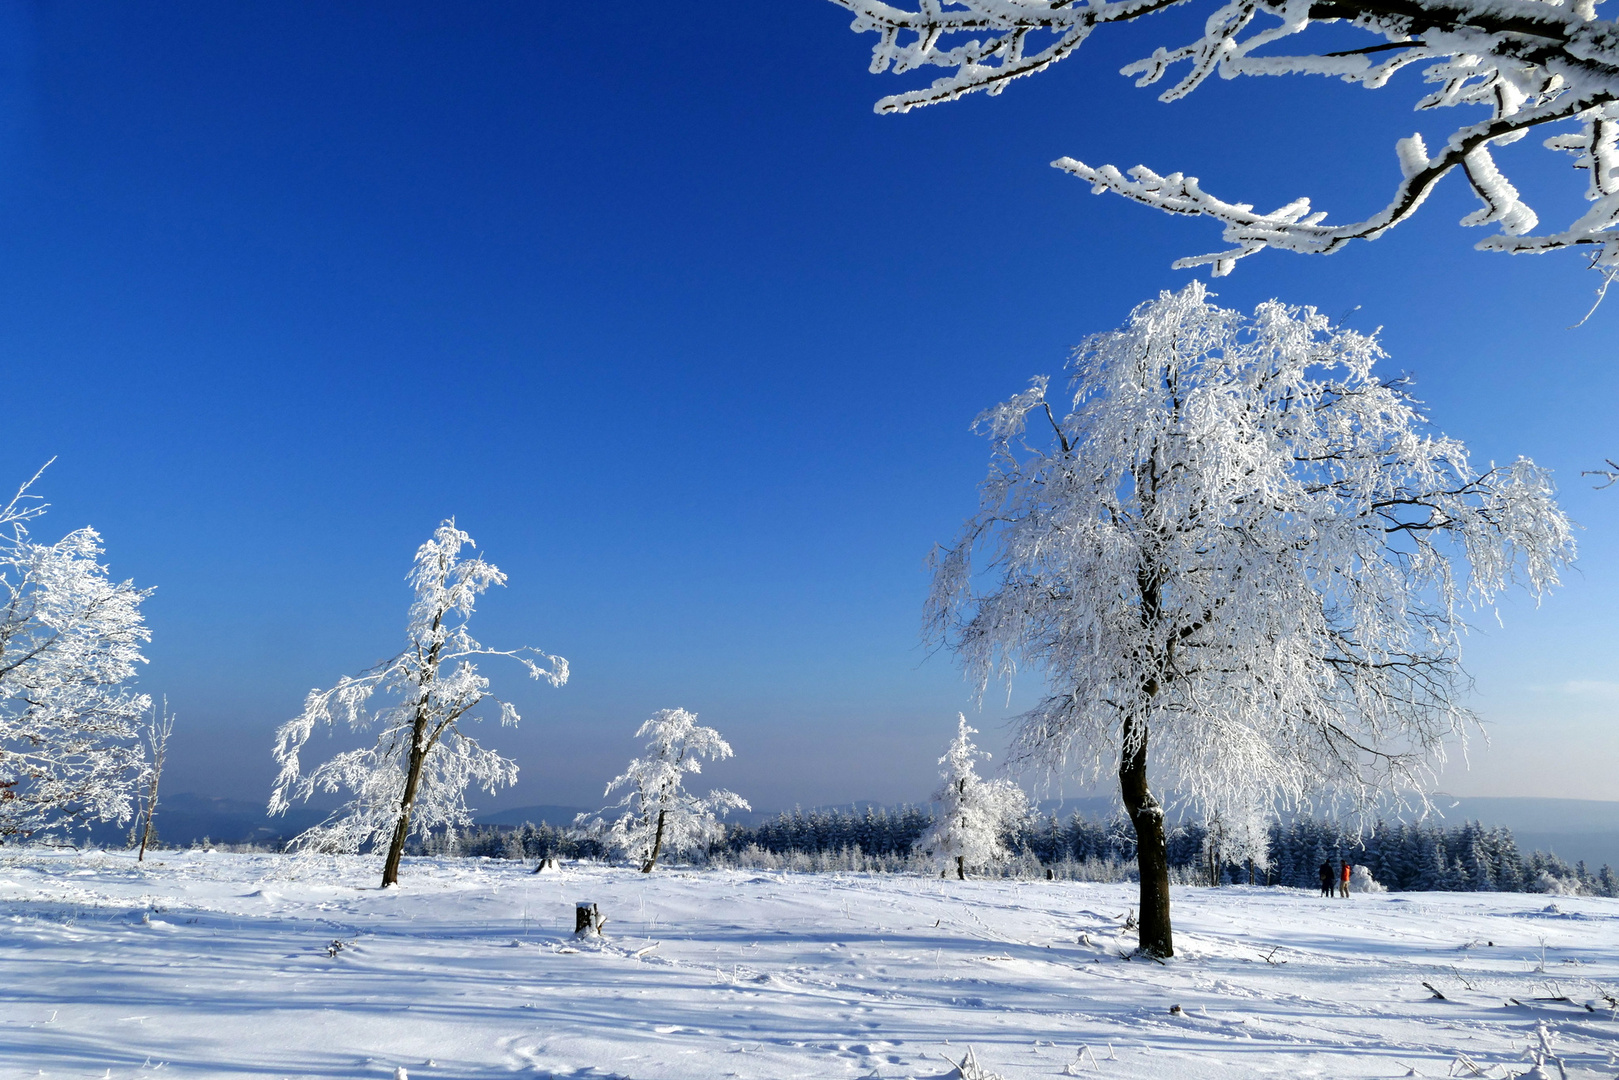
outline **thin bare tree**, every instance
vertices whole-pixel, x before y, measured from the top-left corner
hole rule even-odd
[[[161,776],[166,760],[167,747],[172,733],[174,718],[164,698],[161,708],[154,706],[149,710],[142,734],[149,754],[144,795],[138,810],[136,826],[139,831],[139,847],[137,861],[143,861],[149,846],[156,841],[155,817],[158,805]]]

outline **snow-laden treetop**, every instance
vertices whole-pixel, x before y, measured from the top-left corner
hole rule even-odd
[[[1049,695],[1021,718],[1014,752],[1095,777],[1112,767],[1144,769],[1149,735],[1158,782],[1209,808],[1231,809],[1254,800],[1299,805],[1323,790],[1363,802],[1382,792],[1422,788],[1451,739],[1464,740],[1470,723],[1459,651],[1468,608],[1488,608],[1514,583],[1538,598],[1556,585],[1576,546],[1547,471],[1527,459],[1475,469],[1463,444],[1432,430],[1402,381],[1381,381],[1371,370],[1383,353],[1374,337],[1334,326],[1316,310],[1266,302],[1250,315],[1216,306],[1196,283],[1137,308],[1124,328],[1089,338],[1073,355],[1070,405],[1048,399],[1046,378],[978,418],[992,449],[979,512],[952,546],[937,552],[930,612],[933,636],[955,649],[976,687],[1031,671],[1045,682]]]
[[[1222,223],[1229,249],[1178,261],[1177,268],[1211,264],[1216,276],[1229,272],[1237,259],[1271,246],[1304,253],[1330,253],[1353,239],[1372,239],[1413,214],[1443,176],[1460,168],[1483,204],[1461,224],[1498,226],[1498,233],[1478,243],[1481,249],[1519,253],[1586,247],[1596,267],[1619,273],[1619,149],[1619,24],[1596,18],[1594,0],[1234,0],[1213,9],[1195,41],[1163,48],[1121,70],[1143,86],[1170,80],[1160,100],[1171,101],[1193,91],[1211,76],[1323,74],[1376,90],[1402,68],[1416,63],[1436,89],[1418,101],[1417,109],[1476,105],[1488,114],[1481,120],[1457,125],[1443,144],[1431,150],[1417,134],[1396,143],[1399,177],[1388,204],[1365,220],[1334,225],[1304,197],[1266,213],[1204,193],[1196,178],[1137,166],[1125,172],[1064,157],[1052,164],[1091,183],[1095,192],[1111,191],[1165,211],[1209,215]],[[875,0],[833,0],[856,14],[852,29],[877,33],[871,70],[903,73],[931,66],[952,69],[929,86],[882,98],[878,112],[902,112],[981,90],[997,95],[1011,80],[1036,73],[1073,53],[1100,25],[1133,20],[1194,0],[917,0],[904,8]],[[1490,149],[1517,141],[1535,128],[1567,122],[1572,127],[1544,140],[1547,148],[1573,154],[1575,168],[1587,170],[1589,211],[1561,230],[1539,231],[1539,218],[1495,165]],[[1347,50],[1313,36],[1295,53],[1287,47],[1318,24],[1343,22],[1379,40]]]

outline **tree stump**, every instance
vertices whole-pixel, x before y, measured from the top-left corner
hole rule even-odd
[[[596,904],[591,902],[578,902],[576,906],[576,924],[575,935],[580,936],[601,936],[606,920],[601,914]]]
[[[548,857],[539,859],[538,864],[533,872],[537,874],[548,871],[555,871],[558,867],[557,859]]]

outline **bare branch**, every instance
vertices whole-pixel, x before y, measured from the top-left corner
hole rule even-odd
[[[1609,458],[1606,462],[1608,468],[1601,470],[1583,470],[1581,476],[1596,476],[1604,478],[1604,482],[1593,486],[1598,490],[1609,487],[1619,481],[1619,464]]]

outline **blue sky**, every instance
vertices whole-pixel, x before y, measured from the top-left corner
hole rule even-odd
[[[166,693],[180,717],[170,790],[265,798],[271,733],[308,691],[394,651],[401,637],[409,556],[442,517],[455,515],[512,581],[487,600],[476,625],[486,642],[536,645],[570,657],[575,680],[556,692],[489,670],[526,712],[519,732],[488,732],[525,770],[504,803],[591,803],[632,750],[630,732],[656,707],[686,706],[730,736],[739,756],[713,774],[761,806],[925,798],[967,687],[918,641],[926,553],[971,513],[986,451],[967,430],[974,413],[1061,366],[1072,343],[1121,321],[1134,303],[1188,280],[1168,263],[1219,244],[1214,226],[1099,197],[1046,165],[1057,156],[1192,172],[1218,195],[1276,205],[1306,192],[1338,219],[1374,210],[1395,183],[1394,139],[1454,117],[1409,112],[1422,87],[1414,71],[1377,93],[1317,79],[1215,81],[1184,102],[1164,106],[1116,70],[1173,37],[1168,20],[1100,34],[1075,58],[994,98],[880,118],[871,104],[903,83],[866,73],[870,42],[823,0],[744,4],[17,4],[0,13],[0,343],[10,392],[0,474],[19,480],[49,456],[47,536],[90,522],[104,533],[114,574],[154,586],[148,691]],[[1473,201],[1452,179],[1410,225],[1324,260],[1265,252],[1216,285],[1223,302],[1246,307],[1275,295],[1382,328],[1394,369],[1412,371],[1438,425],[1487,460],[1526,454],[1557,470],[1570,512],[1583,524],[1581,571],[1541,609],[1516,601],[1470,647],[1493,747],[1443,781],[1455,793],[1619,798],[1619,664],[1612,649],[1619,587],[1619,491],[1596,493],[1576,474],[1618,453],[1615,304],[1575,331],[1595,283],[1576,257],[1511,258],[1470,251],[1481,234],[1455,226]],[[1577,215],[1585,179],[1528,139],[1501,158],[1549,223]],[[1004,709],[975,716],[994,746]]]

